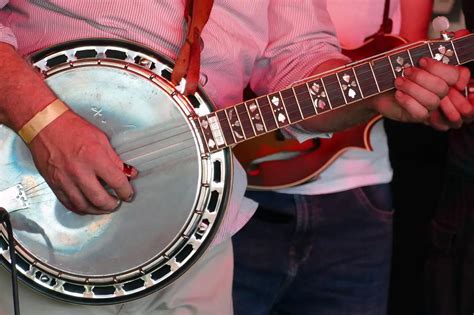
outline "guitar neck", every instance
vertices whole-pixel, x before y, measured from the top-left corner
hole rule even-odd
[[[240,103],[234,106],[219,110],[204,116],[196,118],[195,122],[200,129],[203,142],[206,146],[205,150],[210,153],[273,131],[317,116],[390,90],[394,88],[394,81],[397,77],[402,76],[405,68],[417,65],[420,58],[429,57],[453,65],[460,65],[474,60],[474,34],[470,34],[463,37],[447,41],[443,40],[420,42],[406,46],[339,68],[327,73],[305,79],[289,88]]]

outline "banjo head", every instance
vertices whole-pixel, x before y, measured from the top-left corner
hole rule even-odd
[[[188,269],[199,257],[208,245],[217,228],[226,205],[231,172],[231,161],[228,149],[207,154],[195,118],[212,111],[212,106],[204,94],[198,92],[191,98],[184,97],[168,80],[173,66],[168,60],[148,50],[125,42],[96,40],[69,43],[40,53],[32,57],[32,63],[45,77],[47,83],[59,97],[77,113],[106,133],[121,159],[139,169],[139,177],[132,182],[136,193],[133,203],[124,203],[116,213],[97,216],[92,215],[80,216],[64,208],[36,170],[28,149],[17,135],[0,124],[0,204],[10,212],[19,260],[17,268],[22,279],[34,288],[61,299],[82,303],[105,304],[121,302],[139,297],[166,286]],[[5,263],[9,263],[7,232],[1,227],[0,252]]]

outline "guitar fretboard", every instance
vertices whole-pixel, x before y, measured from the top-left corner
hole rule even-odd
[[[429,57],[447,64],[458,65],[466,63],[474,59],[474,35],[471,34],[457,39],[445,41],[424,42],[406,46],[347,66],[325,75],[310,78],[289,88],[263,96],[255,98],[228,108],[222,109],[196,119],[196,123],[200,127],[202,139],[205,144],[207,152],[213,152],[289,125],[297,123],[302,121],[392,89],[396,78],[403,75],[404,69],[417,65],[421,57]]]

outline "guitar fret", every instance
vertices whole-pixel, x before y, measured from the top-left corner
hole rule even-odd
[[[336,74],[341,88],[343,92],[343,94],[346,104],[361,99],[361,92],[358,84],[355,78],[355,73],[352,68],[350,68]]]
[[[235,106],[237,114],[239,118],[243,132],[244,132],[245,138],[251,138],[255,136],[255,135],[252,124],[250,121],[250,117],[246,109],[246,107],[244,103]]]
[[[416,66],[419,64],[419,60],[423,57],[427,57],[432,55],[428,45],[424,44],[419,46],[408,50],[408,51],[410,54],[412,60],[412,64]]]
[[[262,116],[259,108],[255,102],[255,100],[254,100],[244,103],[246,104],[248,115],[249,113],[250,120],[253,126],[253,129],[256,135],[261,135],[259,134],[265,133],[266,129],[264,121],[262,120]]]
[[[357,74],[355,70],[355,68],[353,68],[352,71],[353,71],[355,80],[362,98],[365,98],[364,94],[360,86],[359,80]]]
[[[318,115],[319,114],[331,110],[330,100],[328,99],[326,90],[323,84],[322,79],[316,79],[316,80],[306,83],[307,89],[311,97],[314,108]]]
[[[451,47],[453,48],[454,54],[456,58],[457,63],[458,65],[461,64],[457,54],[456,47],[455,49],[454,44],[452,40],[451,43]]]
[[[411,59],[407,51],[403,51],[396,54],[390,55],[389,58],[392,65],[392,69],[394,69],[395,76],[398,77],[403,76],[405,68],[413,66]],[[407,62],[407,60],[410,60],[410,61]]]
[[[381,90],[377,81],[373,67],[372,63],[373,65],[372,61],[368,63],[369,65],[374,78],[374,80],[376,84],[378,92],[381,92]]]
[[[286,126],[290,124],[287,114],[286,110],[282,102],[281,97],[279,93],[274,93],[269,95],[268,96],[268,97],[272,111],[274,115],[279,128]]]
[[[431,45],[429,44],[427,44],[428,47],[430,52],[431,58],[434,59],[435,58],[433,52],[431,48]]]
[[[291,89],[293,93],[293,95],[296,101],[296,103],[298,107],[299,112],[303,120],[305,118],[302,111],[301,106],[297,97],[296,92],[293,86],[292,85]]]
[[[328,98],[330,102],[331,108],[334,109],[346,104],[345,97],[342,91],[342,88],[339,82],[338,78],[336,74],[332,74],[321,78],[321,81],[325,87],[326,93]]]
[[[231,145],[237,142],[235,139],[230,123],[226,114],[225,110],[220,110],[216,112],[217,116],[219,119],[224,136],[227,145]]]
[[[241,142],[245,140],[245,135],[243,129],[242,129],[240,120],[234,107],[230,107],[230,108],[225,109],[226,114],[232,130],[234,138],[235,138],[236,142]]]
[[[456,46],[456,48],[458,55],[459,60],[461,63],[465,63],[470,61],[473,60],[474,56],[474,38],[472,34],[466,37],[458,39],[453,40],[453,47]]]
[[[283,90],[279,92],[283,100],[289,119],[290,123],[295,123],[302,120],[302,115],[293,91],[291,88]]]
[[[302,85],[300,85],[294,86],[293,90],[294,89],[296,97],[300,106],[301,111],[304,118],[312,117],[313,116],[317,114],[317,112],[314,105],[306,83]]]
[[[365,98],[376,94],[379,92],[378,86],[372,69],[369,63],[365,63],[354,67],[354,71],[359,79],[359,87]]]
[[[342,92],[343,90],[338,74],[336,72],[336,75],[337,81],[341,90]],[[348,102],[346,98],[346,96],[344,92],[342,94],[344,99],[344,103],[347,104]]]
[[[389,56],[387,57],[386,57],[389,61],[390,67],[395,78],[397,77],[397,76],[394,69],[391,61],[389,57],[391,57]]]
[[[257,104],[259,107],[263,120],[264,121],[268,131],[274,130],[278,128],[278,125],[275,118],[274,114],[267,96],[263,96],[256,99]]]
[[[392,67],[388,58],[384,57],[376,60],[373,63],[373,68],[378,86],[381,92],[392,89],[394,86],[394,77],[386,74],[392,71],[390,71]]]

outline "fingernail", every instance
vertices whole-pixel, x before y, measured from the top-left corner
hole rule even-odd
[[[116,207],[111,211],[115,211],[119,209],[122,203],[122,202],[123,201],[118,198],[116,198],[117,204],[116,202]]]
[[[132,202],[135,196],[135,192],[134,194],[133,190],[125,201],[128,202]]]

